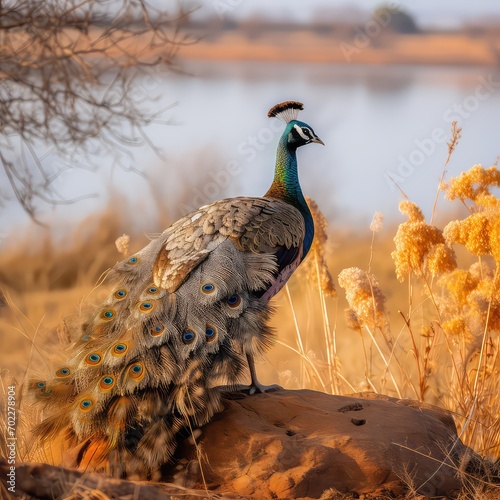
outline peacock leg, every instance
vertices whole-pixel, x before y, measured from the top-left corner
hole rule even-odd
[[[262,384],[258,381],[254,359],[253,354],[247,352],[247,360],[250,372],[251,378],[251,384],[247,388],[250,395],[257,393],[262,393],[274,391],[283,389],[282,387],[276,384],[269,385],[267,386]]]
[[[239,393],[247,393],[251,395],[258,393],[263,393],[275,391],[284,389],[281,386],[274,384],[267,386],[260,383],[257,377],[255,364],[253,354],[247,353],[246,355],[251,378],[251,382],[250,385],[241,384],[218,386],[218,389],[224,393],[227,398],[231,399],[235,398],[240,399],[235,396]]]

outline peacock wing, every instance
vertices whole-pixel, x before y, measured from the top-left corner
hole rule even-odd
[[[278,265],[278,272],[292,262],[300,258],[305,230],[304,220],[300,212],[293,206],[281,200],[270,198],[239,197],[221,200],[189,214],[172,225],[164,239],[165,243],[159,252],[154,265],[153,274],[155,284],[172,293],[181,285],[190,274],[207,256],[229,238],[240,251],[253,253],[275,255]]]

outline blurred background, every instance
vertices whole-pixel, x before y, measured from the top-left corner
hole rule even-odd
[[[3,125],[3,168],[1,179],[0,245],[11,242],[31,224],[33,217],[61,236],[79,220],[106,207],[113,195],[124,195],[123,208],[144,231],[161,231],[156,205],[148,201],[159,196],[174,218],[223,196],[262,195],[272,180],[276,142],[281,132],[280,123],[272,123],[265,115],[274,103],[293,98],[306,104],[302,116],[324,141],[327,147],[307,147],[299,152],[300,175],[304,191],[318,201],[328,220],[338,226],[366,228],[375,211],[382,211],[388,220],[398,220],[397,205],[402,196],[398,186],[429,215],[446,154],[452,120],[458,120],[464,135],[450,166],[450,174],[478,163],[493,165],[500,151],[497,122],[500,105],[500,5],[493,0],[473,3],[464,1],[404,1],[385,4],[375,1],[314,0],[307,2],[253,0],[212,0],[205,2],[149,2],[151,19],[164,22],[171,37],[151,40],[148,25],[133,2],[86,2],[93,8],[76,14],[87,22],[87,31],[79,30],[72,17],[65,30],[78,33],[78,55],[92,72],[109,56],[89,51],[82,45],[113,37],[105,32],[139,24],[127,46],[128,73],[124,78],[128,101],[146,120],[139,129],[126,117],[114,122],[111,130],[97,128],[93,134],[64,142],[56,128],[52,136],[28,136],[21,127],[13,131]],[[87,93],[120,92],[125,84],[110,77],[116,69],[108,60]],[[28,179],[29,188],[12,175],[6,175],[9,160],[15,166],[14,171]],[[59,86],[60,75],[54,70],[47,85]],[[74,121],[86,113],[78,108],[72,110]],[[114,64],[125,65],[112,53]],[[28,103],[22,112],[32,115]],[[4,51],[4,64],[10,62]],[[74,203],[66,201],[89,197]],[[66,107],[56,110],[64,115]]]

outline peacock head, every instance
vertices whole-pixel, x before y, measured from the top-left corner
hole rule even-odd
[[[294,149],[312,142],[318,143],[324,145],[323,141],[317,136],[312,127],[305,123],[296,119],[299,111],[303,109],[303,104],[296,101],[286,101],[273,106],[268,113],[268,117],[275,117],[286,123],[286,127],[281,140],[285,140],[289,148]]]

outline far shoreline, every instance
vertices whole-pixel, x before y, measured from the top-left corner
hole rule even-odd
[[[213,61],[303,62],[332,63],[350,65],[384,65],[441,66],[498,67],[500,63],[500,37],[478,36],[454,32],[409,34],[383,33],[377,37],[363,39],[354,37],[338,36],[325,36],[305,30],[278,33],[270,31],[261,32],[258,36],[251,37],[235,30],[225,30],[214,36],[206,36],[201,32],[191,34],[199,41],[182,47],[179,53],[180,58]]]

